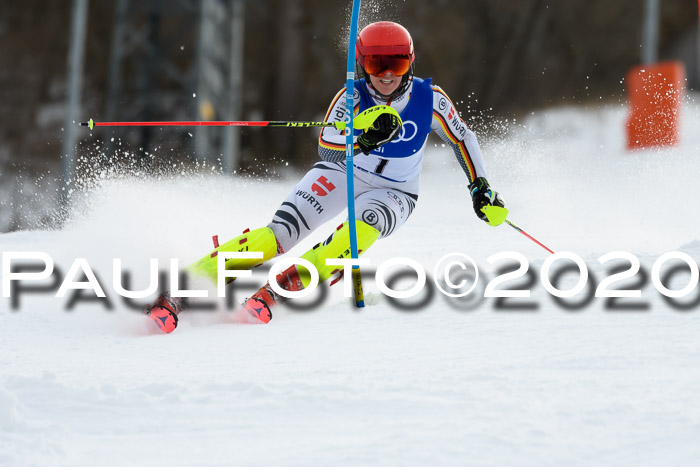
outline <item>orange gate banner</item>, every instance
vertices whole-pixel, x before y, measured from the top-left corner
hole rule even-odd
[[[635,67],[628,72],[626,78],[627,90],[630,106],[630,115],[627,122],[627,149],[637,149],[651,147],[678,145],[680,134],[680,115],[685,83],[685,70],[683,64],[677,61],[665,62]]]

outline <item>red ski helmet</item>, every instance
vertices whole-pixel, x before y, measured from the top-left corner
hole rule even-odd
[[[367,75],[381,76],[389,71],[398,76],[403,76],[401,85],[391,96],[399,95],[407,88],[409,79],[413,76],[413,65],[415,58],[415,53],[412,39],[409,32],[402,25],[389,21],[382,21],[369,24],[359,33],[356,44],[356,59],[367,83],[371,86],[371,82]]]

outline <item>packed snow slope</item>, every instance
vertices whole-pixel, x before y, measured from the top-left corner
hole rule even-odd
[[[173,335],[154,334],[147,320],[120,300],[112,284],[112,259],[120,258],[136,289],[147,288],[149,258],[158,258],[161,270],[175,257],[184,265],[210,251],[213,233],[224,240],[266,223],[296,180],[269,181],[221,177],[183,176],[145,182],[134,179],[108,180],[78,198],[69,223],[61,230],[0,234],[1,252],[38,251],[50,254],[59,272],[40,284],[52,292],[21,292],[18,305],[4,297],[0,303],[0,465],[365,465],[584,466],[588,465],[689,466],[700,463],[700,338],[700,286],[673,306],[650,283],[652,264],[667,251],[680,251],[700,262],[700,217],[695,206],[700,196],[700,106],[692,101],[685,106],[682,144],[676,148],[629,153],[624,150],[624,109],[557,109],[538,113],[511,127],[503,140],[482,141],[490,181],[506,200],[511,220],[555,250],[575,252],[586,262],[592,286],[611,274],[611,263],[599,264],[600,255],[623,249],[641,259],[642,272],[616,286],[642,290],[642,297],[611,302],[582,293],[559,304],[544,289],[538,274],[548,253],[508,226],[488,227],[474,216],[463,175],[449,150],[438,147],[428,151],[417,208],[408,224],[367,252],[372,265],[364,270],[368,307],[358,312],[337,285],[310,311],[281,306],[269,325],[236,325],[221,302],[214,311],[184,313]],[[378,292],[372,273],[387,259],[406,256],[424,266],[430,277],[441,256],[455,252],[471,256],[483,273],[474,292],[465,299],[449,299],[434,288],[397,305]],[[531,288],[533,296],[499,302],[483,298],[484,286],[505,263],[489,264],[486,258],[501,251],[521,252],[529,261],[533,279],[510,281],[512,288]],[[85,258],[110,300],[93,301],[54,297],[75,258]],[[289,254],[296,256],[327,236],[342,216]],[[235,298],[239,301],[266,280],[262,267]],[[665,284],[676,291],[689,282],[688,265]],[[558,286],[572,287],[578,276],[570,271]],[[411,287],[415,274],[395,283],[396,289]]]

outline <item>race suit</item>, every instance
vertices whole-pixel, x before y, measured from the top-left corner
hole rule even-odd
[[[395,139],[365,155],[360,150],[356,142],[359,131],[355,131],[354,165],[355,205],[357,218],[378,230],[381,238],[389,236],[408,219],[416,206],[419,180],[428,134],[433,131],[452,148],[470,183],[478,177],[486,177],[481,152],[475,135],[460,117],[453,103],[441,88],[432,84],[430,79],[413,78],[404,93],[389,100],[376,93],[362,80],[355,81],[354,100],[356,114],[374,105],[389,105],[401,115],[403,125],[400,133]],[[346,179],[346,152],[344,132],[332,127],[325,127],[319,137],[319,154],[321,158],[294,188],[278,209],[269,225],[275,234],[281,253],[287,251],[317,228],[337,215],[347,206]],[[344,87],[335,96],[325,117],[326,122],[346,121],[345,92]]]

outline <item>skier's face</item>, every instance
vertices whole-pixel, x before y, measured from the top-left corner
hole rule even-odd
[[[380,77],[370,75],[371,84],[377,91],[383,95],[388,96],[390,95],[400,86],[402,77],[394,75],[390,70]]]

